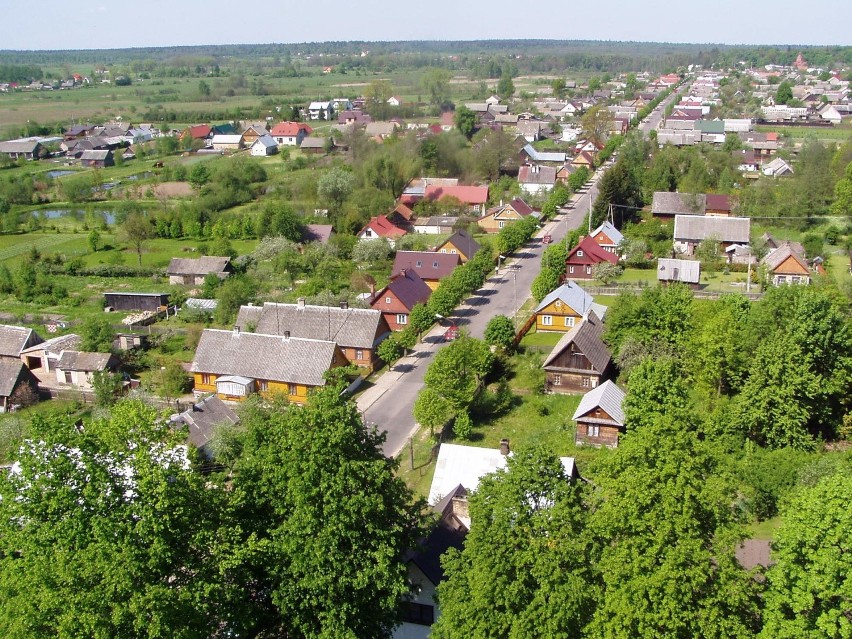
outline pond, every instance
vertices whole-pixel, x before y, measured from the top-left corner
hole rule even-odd
[[[153,177],[154,173],[150,171],[146,171],[141,173],[128,176],[126,179],[132,181],[149,179],[149,178]]]
[[[68,175],[76,173],[78,171],[68,170],[53,170],[46,172],[46,176],[52,179],[54,179]]]
[[[67,217],[80,221],[84,220],[86,216],[86,211],[81,209],[43,209],[32,212],[33,216],[43,219],[57,219]],[[96,210],[91,213],[97,218],[103,219],[106,223],[111,225],[115,223],[115,214],[111,211]]]

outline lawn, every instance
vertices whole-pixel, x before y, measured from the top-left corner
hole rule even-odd
[[[751,538],[761,540],[768,540],[772,541],[778,528],[782,522],[782,518],[779,516],[768,520],[755,522],[751,524],[747,527],[747,532]]]

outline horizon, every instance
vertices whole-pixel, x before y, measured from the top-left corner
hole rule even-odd
[[[848,24],[852,23],[852,2],[840,7],[832,0],[813,0],[804,11],[794,0],[777,0],[770,12],[754,3],[720,0],[711,8],[674,7],[659,0],[650,0],[641,6],[619,1],[602,16],[600,6],[548,7],[541,24],[528,26],[514,14],[527,12],[506,0],[469,0],[461,16],[458,5],[447,0],[437,0],[428,8],[400,5],[389,0],[370,0],[369,5],[355,7],[340,0],[327,0],[317,21],[281,18],[281,6],[270,0],[255,2],[250,13],[229,19],[218,17],[234,14],[233,7],[222,0],[181,0],[177,2],[129,0],[109,7],[103,0],[42,0],[38,15],[47,17],[33,30],[32,4],[23,0],[7,0],[8,6],[0,11],[6,24],[27,26],[4,33],[3,52],[76,51],[268,44],[290,45],[353,42],[458,42],[519,40],[584,41],[741,46],[849,46]],[[49,29],[50,24],[62,25],[54,32]]]

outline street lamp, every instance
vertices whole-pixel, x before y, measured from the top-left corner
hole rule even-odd
[[[501,264],[502,266],[502,261],[506,259],[506,256],[505,256],[501,254],[498,257],[498,264],[496,270],[496,274],[499,275],[500,271],[499,271]]]

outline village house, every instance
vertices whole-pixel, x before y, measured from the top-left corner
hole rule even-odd
[[[762,173],[767,176],[772,177],[778,177],[786,175],[790,175],[794,173],[792,168],[784,159],[779,157],[762,166]]]
[[[63,351],[78,350],[82,340],[77,334],[66,334],[49,339],[23,349],[20,355],[20,359],[29,370],[38,370],[49,372],[55,369]]]
[[[574,281],[568,280],[546,296],[542,300],[534,310],[536,321],[536,332],[567,332],[577,325],[589,312],[594,311],[599,318],[603,318],[606,312],[606,307],[593,301],[592,297]]]
[[[109,292],[104,294],[104,305],[105,309],[117,311],[145,311],[156,312],[164,310],[169,306],[169,294],[165,293],[157,293]]]
[[[8,358],[20,361],[21,353],[26,349],[30,347],[45,342],[33,329],[20,326],[8,325],[4,325],[0,324],[0,359],[4,358]]]
[[[103,353],[67,350],[62,352],[55,368],[57,383],[70,385],[79,390],[93,390],[93,377],[96,372],[114,372],[118,369],[119,361],[112,353]]]
[[[406,230],[391,223],[386,215],[380,215],[370,219],[368,223],[361,229],[357,235],[358,241],[364,241],[385,238],[393,248],[397,239],[406,234]]]
[[[538,151],[530,144],[526,144],[521,150],[518,155],[520,163],[544,163],[565,164],[567,156],[566,152],[547,151]]]
[[[300,146],[303,140],[312,133],[312,128],[308,125],[304,123],[287,121],[289,122],[282,122],[277,124],[271,129],[270,134],[279,146]]]
[[[698,285],[700,281],[700,262],[696,260],[690,260],[667,258],[658,258],[657,269],[657,280],[661,283],[683,283],[694,287]]]
[[[215,150],[225,152],[225,151],[234,152],[240,150],[243,146],[243,137],[239,134],[217,134],[212,136],[210,146]]]
[[[292,403],[304,404],[310,390],[325,385],[325,373],[333,368],[346,365],[346,359],[334,341],[294,338],[285,332],[282,336],[243,332],[237,326],[233,330],[205,329],[202,333],[190,371],[194,378],[194,394],[201,395],[212,393],[224,401],[241,401],[255,393],[265,397],[285,397]]]
[[[38,381],[26,366],[19,360],[0,356],[0,413],[10,412],[16,406],[26,406],[38,401]]]
[[[455,254],[425,251],[397,251],[392,269],[391,277],[395,277],[404,270],[414,270],[433,291],[437,289],[442,279],[452,274],[456,267],[462,263],[459,255]]]
[[[330,101],[317,101],[309,103],[308,112],[310,120],[331,120],[334,113],[334,104]]]
[[[734,215],[734,210],[735,202],[732,196],[723,194],[707,194],[705,200],[705,207],[704,214],[708,216],[712,216],[729,217]]]
[[[396,131],[398,127],[398,123],[393,121],[371,121],[365,125],[365,133],[368,137],[375,138],[382,140],[392,136]]]
[[[590,171],[595,168],[595,154],[585,150],[578,153],[571,161],[571,165],[578,168],[581,167],[585,167]]]
[[[114,166],[114,159],[113,152],[107,149],[105,150],[88,150],[83,152],[80,157],[81,166],[89,168],[104,168]]]
[[[625,394],[613,381],[607,380],[584,395],[572,417],[575,424],[575,445],[580,446],[584,445],[603,446],[614,448],[618,447],[619,438],[625,431],[625,417],[623,409]]]
[[[617,255],[618,247],[624,239],[623,235],[610,221],[606,221],[590,233],[590,237],[602,248],[607,251]]]
[[[565,393],[584,392],[597,387],[612,374],[613,365],[610,351],[602,340],[603,324],[594,312],[590,312],[562,337],[545,360],[543,366],[546,376],[546,390],[552,393]]]
[[[677,215],[704,215],[706,208],[706,194],[698,194],[671,192],[654,192],[652,202],[652,216],[665,221],[673,219]]]
[[[263,123],[257,123],[249,125],[242,133],[242,142],[245,147],[251,147],[257,139],[263,136],[269,135],[268,126],[265,122]]]
[[[27,140],[13,140],[0,142],[0,154],[8,156],[12,160],[22,159],[31,160],[37,160],[41,154],[42,148],[41,143],[36,140],[29,139]]]
[[[273,155],[278,153],[278,143],[268,133],[257,138],[250,146],[250,155],[256,157],[264,157]]]
[[[460,256],[462,263],[465,263],[474,257],[481,247],[466,230],[458,230],[440,245],[436,248],[436,252],[441,253],[457,254]]]
[[[750,218],[728,217],[730,218],[699,215],[676,215],[674,227],[674,250],[683,255],[692,256],[700,243],[706,240],[714,240],[719,242],[723,250],[734,244],[748,245],[750,241]]]
[[[465,205],[470,212],[478,214],[483,211],[488,199],[488,186],[446,186],[438,184],[429,184],[425,187],[424,194],[424,198],[433,201],[440,201],[446,198],[453,198]]]
[[[497,233],[506,226],[532,215],[539,216],[523,199],[516,198],[506,204],[501,204],[490,209],[481,217],[477,219],[477,223],[484,232],[489,233]]]
[[[409,323],[409,315],[416,304],[427,302],[432,292],[428,284],[413,270],[403,269],[389,281],[388,285],[373,295],[370,301],[371,308],[380,311],[391,330],[397,331],[405,329]]]
[[[171,423],[175,428],[186,427],[188,442],[198,450],[202,458],[209,461],[213,459],[213,452],[211,448],[211,442],[216,434],[217,428],[223,425],[235,425],[239,423],[239,417],[235,411],[215,395],[211,395],[193,403],[191,407],[182,413],[171,416]]]
[[[797,252],[791,243],[782,243],[779,247],[772,250],[763,258],[762,263],[767,269],[768,275],[775,286],[786,284],[809,284],[811,280],[811,272],[802,254]]]
[[[425,234],[440,235],[453,233],[453,229],[460,220],[459,216],[431,216],[427,218],[420,217],[413,221],[412,228],[415,233]]]
[[[613,252],[607,250],[601,246],[590,236],[586,236],[570,251],[566,261],[566,278],[571,279],[593,279],[594,266],[602,262],[617,264],[618,256]]]
[[[241,306],[235,323],[241,331],[281,336],[287,333],[293,338],[308,339],[335,342],[348,363],[371,370],[379,360],[376,350],[378,346],[390,333],[390,328],[381,313],[373,309],[351,308],[345,300],[338,306],[308,305],[303,298],[299,298],[296,304],[273,303],[267,302],[260,306]]]
[[[204,256],[199,258],[172,258],[166,272],[171,285],[202,285],[207,275],[212,274],[220,279],[224,279],[234,271],[229,257]]]
[[[334,140],[330,138],[314,137],[307,137],[302,140],[299,148],[303,153],[314,154],[323,154],[326,150],[326,144],[330,144],[332,149],[334,146]]]
[[[301,243],[306,244],[313,242],[319,242],[326,245],[334,234],[333,225],[327,224],[308,224],[304,226],[302,234]]]
[[[533,165],[525,165],[520,167],[518,175],[518,180],[520,187],[523,192],[533,196],[549,192],[553,189],[556,183],[556,167]]]

